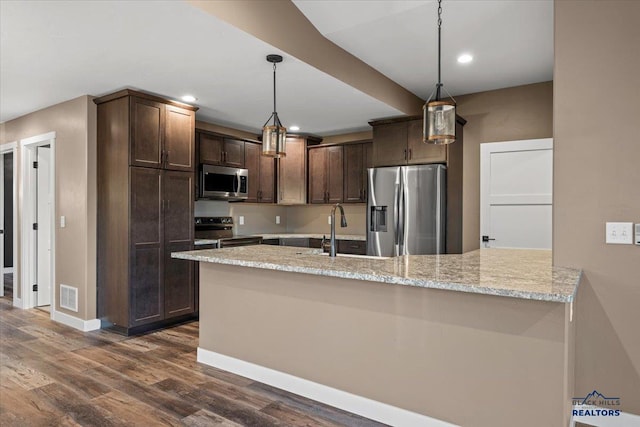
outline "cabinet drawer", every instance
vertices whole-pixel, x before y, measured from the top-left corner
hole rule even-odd
[[[309,239],[307,238],[284,238],[280,239],[280,246],[302,247],[309,247]]]
[[[351,254],[362,255],[366,255],[366,241],[346,240],[338,240],[338,253]]]
[[[263,239],[262,242],[262,244],[269,245],[280,245],[280,239]]]
[[[309,238],[309,247],[312,248],[321,248],[322,239],[314,238]]]

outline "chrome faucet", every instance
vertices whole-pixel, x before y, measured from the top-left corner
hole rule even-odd
[[[335,257],[337,252],[336,244],[335,229],[335,214],[336,208],[340,208],[341,218],[341,228],[347,227],[347,223],[343,208],[340,203],[336,203],[333,207],[331,213],[331,224],[330,247],[330,251],[329,253],[330,257]]]

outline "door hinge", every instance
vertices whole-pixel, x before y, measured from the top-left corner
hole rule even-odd
[[[33,168],[37,168],[36,169],[38,168],[38,163],[39,162],[35,161],[33,163]]]
[[[38,291],[38,285],[36,284],[34,284],[32,288],[33,291],[36,292]]]
[[[38,230],[38,225],[37,223],[33,223],[33,230],[37,230],[36,231]]]

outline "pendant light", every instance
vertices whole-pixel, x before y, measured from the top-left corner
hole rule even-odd
[[[283,56],[275,54],[271,54],[266,57],[267,61],[273,64],[273,113],[265,123],[263,127],[262,150],[262,155],[276,158],[280,158],[286,156],[285,150],[286,136],[286,128],[282,126],[276,110],[276,64],[283,61]],[[273,120],[272,125],[268,125],[272,118]]]
[[[430,144],[449,144],[454,142],[456,138],[455,130],[456,126],[456,102],[446,90],[449,100],[441,100],[441,91],[444,87],[441,81],[441,28],[442,0],[438,0],[438,82],[435,89],[435,100],[431,100],[433,96],[433,91],[423,108],[424,121],[423,122],[423,142]]]

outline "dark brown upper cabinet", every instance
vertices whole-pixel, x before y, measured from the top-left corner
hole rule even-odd
[[[131,124],[130,145],[130,156],[129,165],[134,166],[157,168],[182,171],[195,171],[194,131],[195,123],[195,110],[191,108],[168,104],[150,96],[131,96],[135,91],[122,91],[129,92],[129,108]]]
[[[382,120],[370,123],[373,127],[373,166],[393,166],[411,164],[445,163],[447,159],[447,147],[443,145],[426,144],[422,142],[422,119],[415,119],[398,121]]]
[[[261,155],[262,148],[261,144],[249,142],[245,142],[244,147],[245,166],[249,172],[249,196],[246,202],[261,203],[274,203],[275,185],[275,158]]]
[[[372,143],[359,143],[357,144],[346,144],[344,147],[344,203],[361,203],[367,201],[367,168],[372,167]]]
[[[308,149],[309,168],[308,181],[309,203],[337,203],[343,201],[343,146],[315,146]]]
[[[288,136],[286,140],[286,156],[277,160],[278,164],[277,170],[278,172],[277,180],[278,188],[278,204],[305,204],[307,199],[306,195],[306,191],[307,141],[304,137],[292,136]]]
[[[224,137],[220,135],[199,131],[198,132],[199,158],[199,162],[204,164],[219,165],[240,168],[245,168],[245,141]]]

